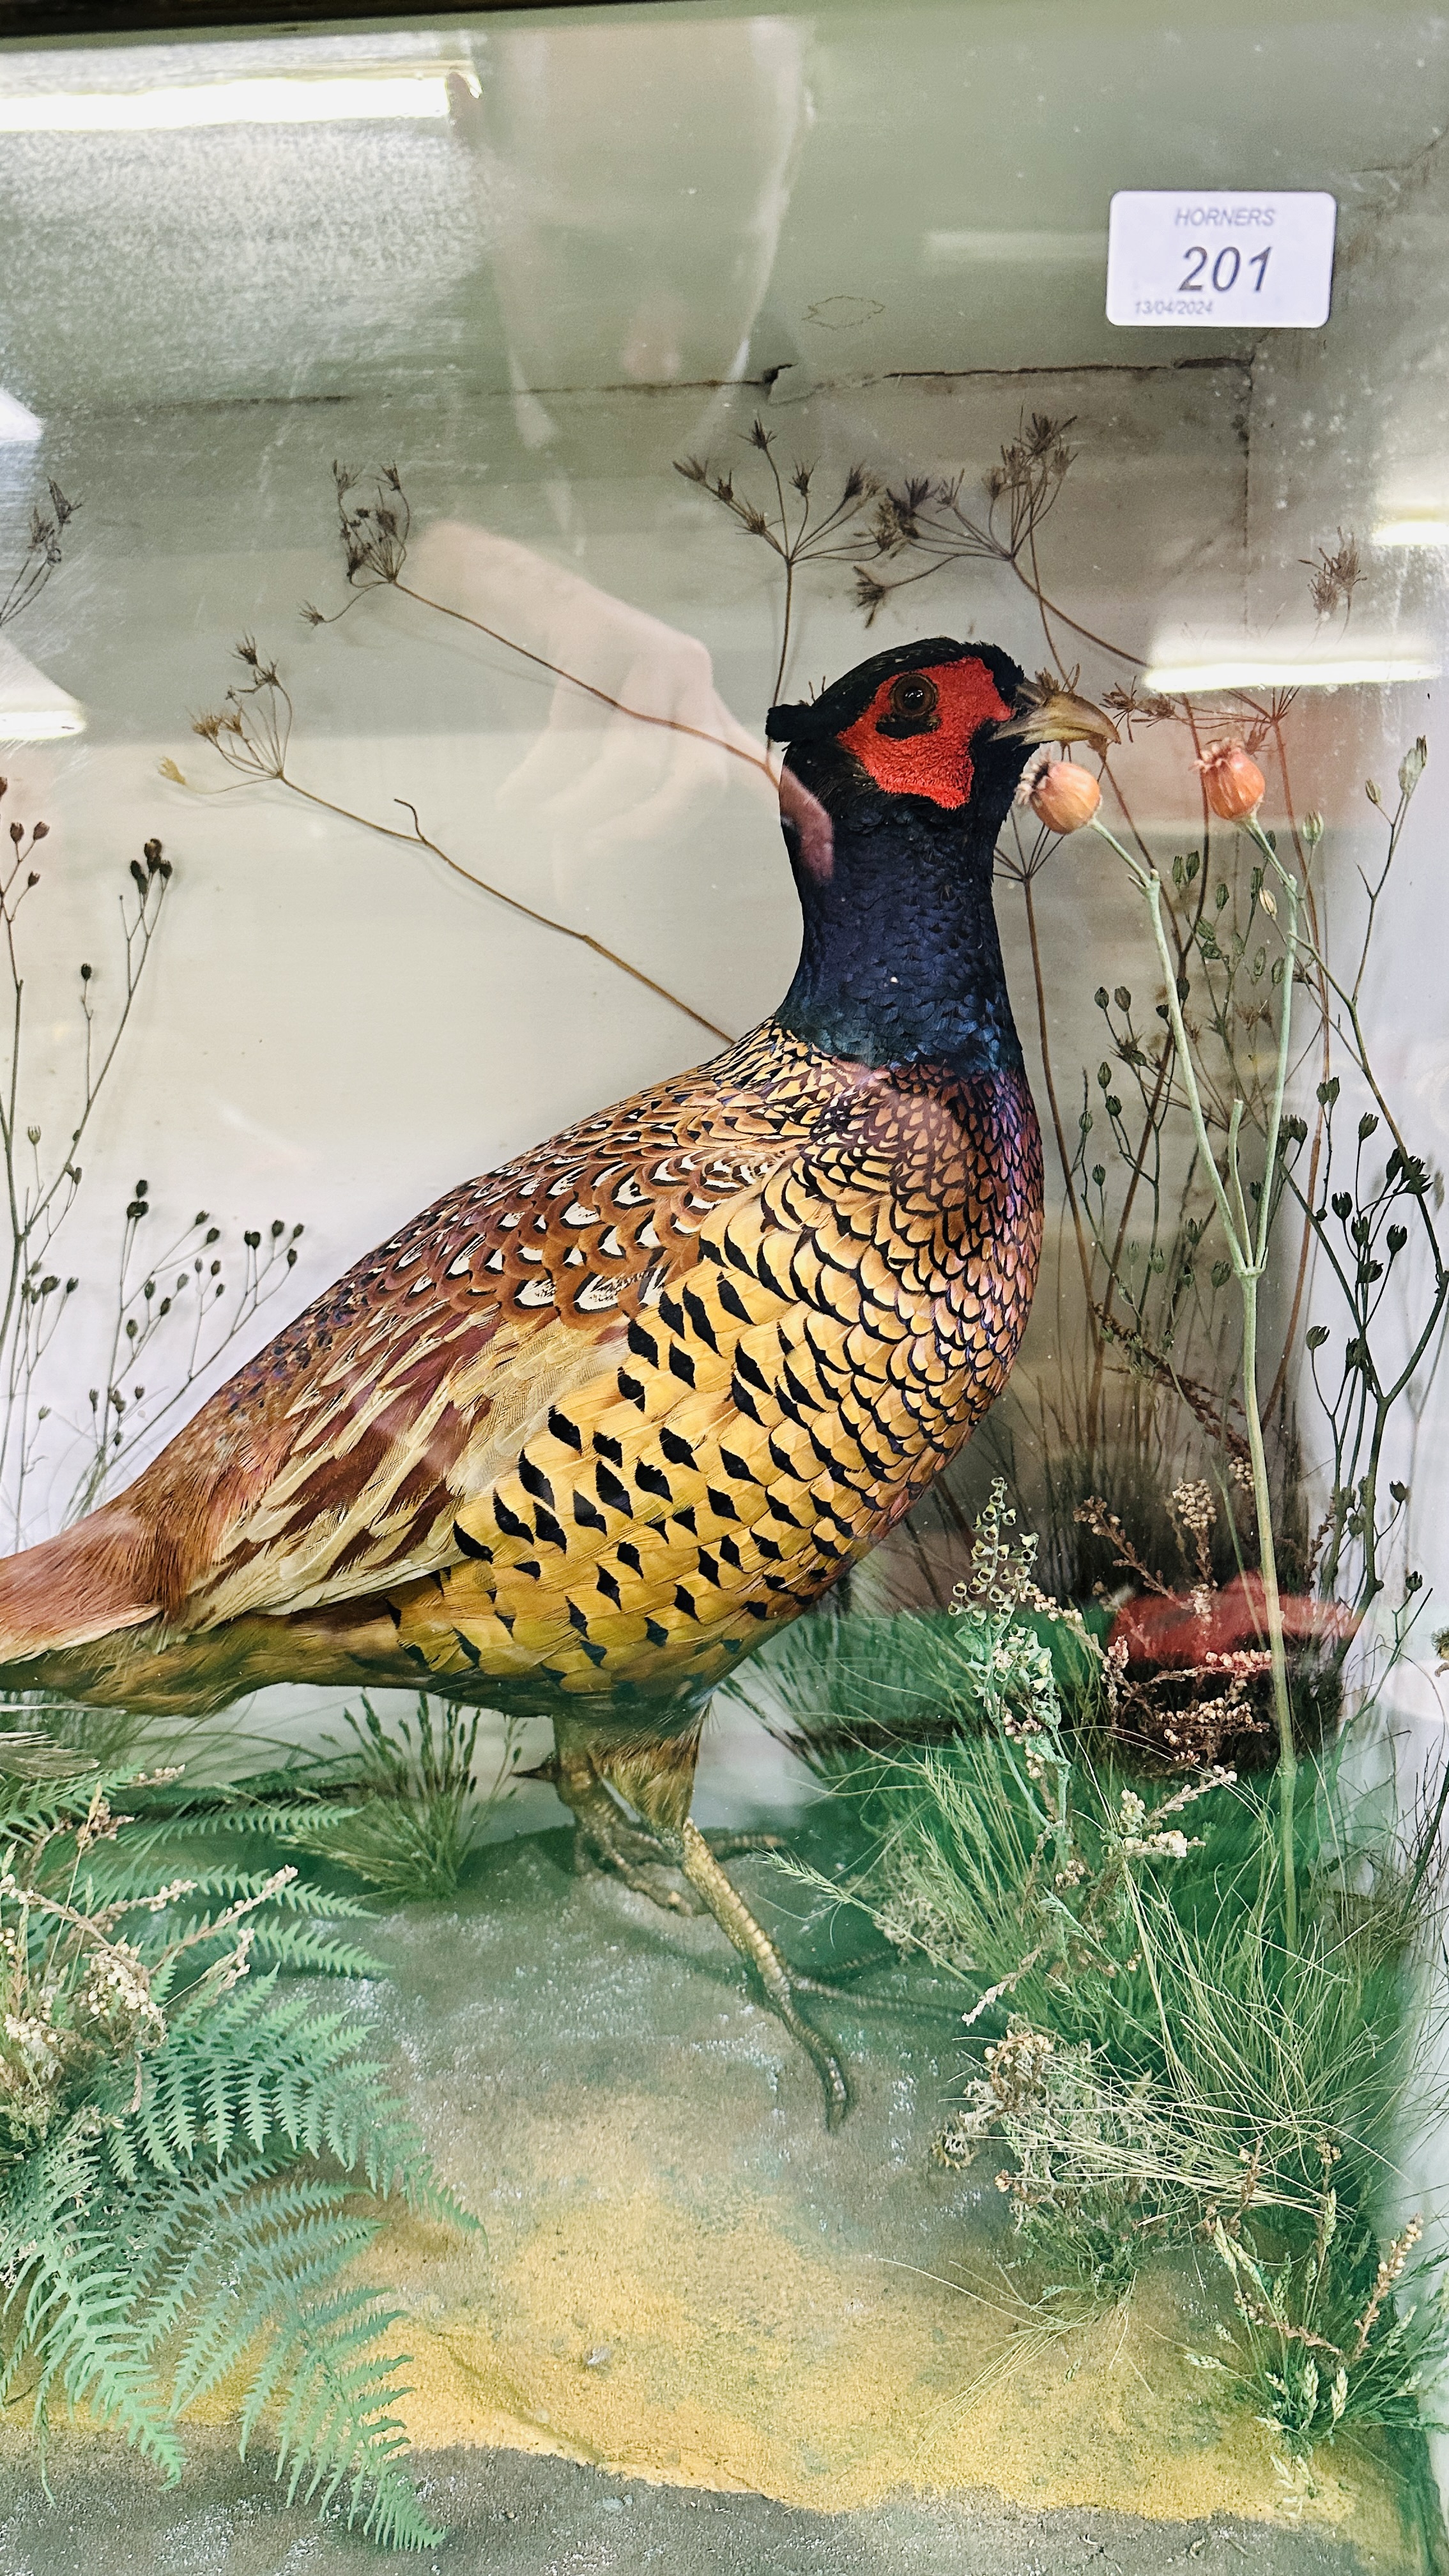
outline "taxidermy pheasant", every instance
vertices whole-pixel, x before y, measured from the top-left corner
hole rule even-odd
[[[410,1686],[554,1719],[556,1787],[575,1815],[582,1855],[664,1902],[712,1911],[822,2074],[833,2119],[847,2099],[838,2060],[796,2007],[799,1987],[689,1816],[701,1720],[712,1691],[740,1657],[815,1600],[902,1517],[963,1443],[1006,1381],[1031,1305],[1043,1222],[1040,1140],[1010,1009],[992,903],[993,848],[1033,742],[1112,738],[1107,719],[1078,699],[1033,688],[995,647],[936,639],[875,655],[808,704],[774,709],[768,735],[788,746],[780,784],[783,827],[805,918],[800,966],[777,1013],[705,1064],[593,1116],[435,1203],[349,1273],[216,1394],[128,1490],[59,1537],[0,1565],[0,1666],[6,1681],[141,1710],[201,1714],[265,1683]]]

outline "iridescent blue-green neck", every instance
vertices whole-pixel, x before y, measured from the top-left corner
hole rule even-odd
[[[800,963],[776,1017],[787,1030],[837,1055],[876,1066],[917,1061],[939,1062],[968,1077],[1022,1067],[1023,1057],[1009,1002],[992,898],[994,822],[984,831],[919,799],[863,792],[834,817],[832,865],[825,877],[802,864],[795,846],[791,850],[804,917]]]

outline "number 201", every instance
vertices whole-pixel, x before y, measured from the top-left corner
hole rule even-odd
[[[1234,246],[1227,246],[1219,251],[1211,266],[1208,281],[1216,292],[1226,293],[1237,283],[1243,264],[1241,252]],[[1178,290],[1179,295],[1201,289],[1208,262],[1206,246],[1196,245],[1187,253],[1187,272]],[[1248,269],[1256,272],[1253,291],[1260,293],[1271,252],[1268,247],[1247,261]]]

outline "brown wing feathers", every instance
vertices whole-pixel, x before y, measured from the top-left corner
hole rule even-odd
[[[595,1348],[611,1340],[619,1292],[696,1233],[701,1210],[746,1184],[751,1170],[730,1133],[740,1114],[718,1096],[707,1068],[585,1121],[538,1151],[442,1198],[352,1270],[215,1396],[124,1495],[63,1536],[0,1565],[0,1654],[7,1662],[160,1617],[170,1627],[262,1609],[274,1614],[450,1559],[453,1510],[491,1463],[479,1458],[469,1479],[470,1448],[511,1455],[531,1419],[532,1390],[593,1373]],[[756,1150],[779,1139],[746,1114]]]

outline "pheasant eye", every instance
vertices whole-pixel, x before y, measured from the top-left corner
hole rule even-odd
[[[910,673],[899,676],[891,686],[876,728],[879,733],[895,737],[934,731],[939,723],[939,692],[935,683],[923,673]]]

